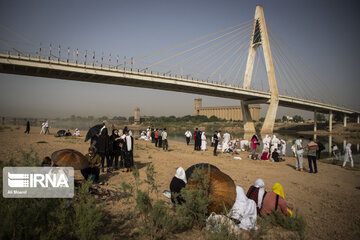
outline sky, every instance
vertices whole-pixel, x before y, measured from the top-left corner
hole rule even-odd
[[[343,105],[359,110],[360,69],[359,46],[356,42],[359,37],[358,24],[360,23],[359,2],[355,0],[333,1],[308,0],[296,1],[281,0],[255,1],[226,0],[220,1],[207,0],[157,1],[140,0],[102,1],[66,1],[20,1],[0,1],[0,51],[9,50],[4,41],[20,49],[36,53],[37,48],[28,42],[43,46],[43,51],[47,51],[51,43],[56,52],[58,44],[62,46],[64,56],[67,47],[74,49],[79,48],[81,53],[87,49],[90,53],[94,51],[98,54],[104,52],[105,57],[111,52],[114,60],[115,55],[138,58],[148,54],[237,24],[252,19],[254,15],[256,4],[263,5],[267,24],[306,64],[322,81],[325,86],[322,94],[329,95]],[[226,99],[165,91],[121,86],[13,75],[0,74],[0,116],[15,117],[41,117],[48,118],[77,116],[132,116],[135,108],[139,107],[142,115],[167,116],[171,115],[180,116],[193,114],[193,98],[203,97],[203,106],[222,106],[239,105],[239,101]],[[277,116],[301,114],[306,118],[311,118],[313,113],[290,109],[280,108]],[[21,34],[21,39],[6,29]],[[267,114],[265,104],[261,115]]]

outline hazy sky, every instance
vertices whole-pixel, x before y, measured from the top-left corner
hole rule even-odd
[[[340,105],[344,104],[349,107],[359,110],[360,96],[358,92],[360,88],[359,78],[360,74],[359,44],[356,44],[360,36],[358,26],[360,22],[359,1],[354,0],[332,1],[309,0],[295,1],[282,0],[254,1],[227,0],[219,1],[206,0],[156,1],[143,0],[121,1],[39,1],[14,1],[0,1],[0,40],[5,40],[17,47],[35,52],[37,49],[5,30],[3,25],[22,35],[36,44],[42,43],[44,51],[48,51],[48,47],[51,43],[55,52],[59,43],[65,56],[67,47],[82,51],[86,49],[90,52],[104,53],[105,59],[110,52],[114,55],[139,57],[237,24],[253,18],[257,2],[263,5],[267,23],[290,47],[335,93]],[[142,115],[172,115],[181,116],[193,113],[193,101],[198,95],[129,87],[12,75],[0,74],[0,116],[29,117],[66,117],[73,114],[83,116],[120,116],[131,116],[135,107],[140,107]],[[238,105],[239,101],[202,96],[204,106],[229,105]],[[280,109],[278,116],[298,114],[298,110]],[[0,50],[5,50],[9,48],[0,41]],[[310,117],[313,113],[305,113],[304,117]]]

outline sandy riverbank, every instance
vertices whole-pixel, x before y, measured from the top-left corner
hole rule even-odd
[[[261,178],[265,181],[266,189],[270,190],[273,184],[277,182],[281,183],[284,188],[286,200],[292,204],[307,221],[306,235],[311,239],[360,239],[360,190],[355,187],[360,187],[360,172],[343,169],[337,166],[318,162],[319,174],[300,173],[294,170],[295,160],[291,157],[287,157],[285,162],[275,163],[251,160],[247,157],[248,153],[241,153],[242,160],[235,160],[231,154],[221,154],[217,157],[212,156],[212,151],[198,152],[193,151],[193,146],[188,146],[184,143],[169,141],[169,152],[163,152],[162,149],[156,148],[150,142],[136,141],[134,159],[140,171],[141,176],[144,177],[145,165],[153,162],[157,175],[157,180],[161,190],[169,189],[169,183],[175,172],[175,169],[179,166],[186,168],[196,163],[207,162],[214,165],[233,178],[236,184],[241,186],[246,190],[257,178]],[[29,135],[23,133],[24,129],[17,129],[13,126],[12,129],[4,129],[0,134],[0,151],[1,161],[6,161],[20,159],[22,151],[27,152],[32,148],[38,155],[40,160],[46,156],[50,156],[52,152],[65,148],[72,148],[85,153],[89,145],[82,140],[85,138],[56,138],[52,135],[39,135],[39,131],[33,132]],[[131,174],[117,172],[110,175],[103,174],[102,178],[106,180],[110,187],[122,181],[132,181]],[[119,211],[125,207],[122,202],[114,202],[106,206],[112,211]],[[304,161],[306,167],[308,161]]]

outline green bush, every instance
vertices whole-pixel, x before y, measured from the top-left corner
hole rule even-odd
[[[292,217],[289,216],[285,217],[279,212],[277,211],[273,211],[272,215],[267,215],[262,217],[261,221],[269,223],[272,226],[279,226],[283,228],[297,233],[300,238],[301,239],[305,239],[305,236],[306,222],[302,217],[297,215],[297,213]]]
[[[0,230],[0,239],[19,239],[23,240],[42,239],[72,239],[76,240],[89,239],[98,239],[104,236],[102,231],[107,219],[101,206],[96,205],[89,191],[90,183],[86,183],[77,192],[73,199],[23,198],[16,199],[0,198]]]

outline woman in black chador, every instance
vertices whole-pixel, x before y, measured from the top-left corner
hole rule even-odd
[[[125,131],[125,136],[123,144],[123,150],[124,154],[125,166],[124,173],[125,171],[127,172],[131,171],[131,167],[135,166],[134,165],[133,157],[133,153],[134,141],[132,136],[130,136],[128,130]]]

